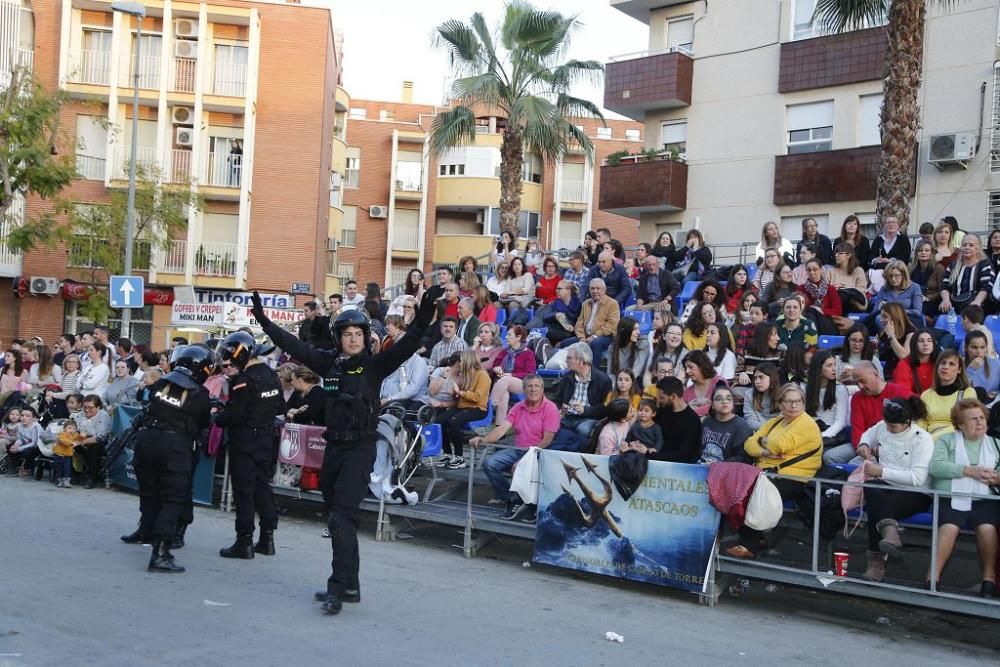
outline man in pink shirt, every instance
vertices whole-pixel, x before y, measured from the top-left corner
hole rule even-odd
[[[483,462],[483,468],[500,500],[506,502],[506,509],[502,517],[505,521],[520,518],[522,522],[533,523],[536,515],[536,506],[524,504],[518,495],[510,493],[510,483],[506,475],[531,447],[548,448],[560,426],[560,416],[558,407],[544,396],[544,383],[538,375],[530,374],[523,378],[524,401],[518,403],[507,413],[505,420],[484,437],[476,437],[470,440],[471,447],[496,443],[513,427],[515,431],[515,448],[508,448],[497,451]]]

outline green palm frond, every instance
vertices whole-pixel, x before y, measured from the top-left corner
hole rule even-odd
[[[817,0],[814,17],[826,30],[833,32],[841,32],[884,23],[887,17],[891,0]]]
[[[570,60],[565,63],[550,69],[548,82],[556,89],[567,90],[574,84],[578,82],[595,83],[600,83],[604,70],[603,64],[593,60],[584,61],[576,60]]]
[[[601,110],[598,106],[591,101],[566,94],[560,94],[556,101],[556,106],[560,114],[564,117],[592,117],[604,120]]]
[[[456,79],[452,84],[450,92],[452,99],[463,100],[467,106],[473,106],[478,103],[505,108],[506,94],[506,88],[493,72],[487,72],[479,75]]]
[[[482,46],[474,30],[456,19],[446,21],[437,27],[434,41],[436,46],[446,49],[449,56],[449,63],[452,68],[461,71],[472,71],[480,66],[482,58]]]
[[[475,141],[476,132],[476,120],[473,111],[466,106],[457,106],[449,111],[436,115],[433,122],[431,133],[431,149],[434,154],[439,155],[451,147],[466,145]]]

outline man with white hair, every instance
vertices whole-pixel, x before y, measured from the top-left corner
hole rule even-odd
[[[617,302],[621,310],[624,310],[626,304],[633,295],[631,282],[624,268],[615,261],[614,253],[608,251],[604,251],[599,254],[597,265],[592,268],[589,274],[591,281],[596,278],[602,279],[605,284],[607,295]]]
[[[459,300],[458,307],[458,330],[457,335],[464,340],[467,346],[471,348],[477,335],[481,323],[475,315],[475,301],[469,297],[464,297]]]
[[[612,383],[610,377],[594,366],[594,359],[589,345],[578,342],[568,347],[566,362],[569,373],[562,377],[557,387],[554,401],[559,407],[562,415],[561,426],[548,449],[562,451],[577,451],[588,439],[592,430],[600,419],[605,415],[605,398],[612,389]]]
[[[591,278],[590,283],[590,298],[583,302],[581,313],[575,325],[574,335],[562,341],[558,347],[565,348],[577,342],[583,342],[590,346],[595,365],[599,364],[611,343],[621,316],[618,303],[607,295],[604,281],[600,278]]]

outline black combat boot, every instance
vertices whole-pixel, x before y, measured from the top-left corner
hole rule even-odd
[[[224,558],[249,559],[254,559],[253,535],[251,534],[237,535],[235,542],[229,547],[220,550],[220,556]]]
[[[173,556],[170,550],[170,545],[168,541],[158,540],[153,543],[152,555],[147,570],[151,571],[177,573],[181,573],[185,572],[185,568],[176,564]]]
[[[151,540],[148,536],[142,533],[140,527],[130,534],[120,536],[121,541],[127,544],[149,544]]]
[[[267,530],[262,528],[260,532],[260,538],[258,542],[254,547],[254,552],[258,553],[258,554],[271,556],[275,555],[275,545],[273,533],[273,530]]]
[[[330,615],[334,615],[339,614],[343,606],[342,601],[337,595],[332,594],[328,594],[321,608],[324,613]]]
[[[183,548],[185,545],[185,536],[186,530],[189,524],[178,521],[175,534],[171,547],[173,549]]]

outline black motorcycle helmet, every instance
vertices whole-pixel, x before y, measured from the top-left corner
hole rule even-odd
[[[341,341],[341,335],[347,327],[357,327],[361,329],[363,333],[364,343],[364,350],[370,350],[371,340],[371,324],[368,315],[362,310],[358,308],[354,308],[345,311],[341,310],[339,314],[335,318],[331,320],[331,332],[334,344],[337,349],[340,349]]]
[[[230,334],[221,342],[217,348],[217,352],[220,362],[228,362],[241,370],[245,369],[246,365],[254,355],[254,351],[256,343],[253,337],[247,333],[240,330]]]
[[[176,347],[171,356],[170,365],[171,371],[178,371],[186,374],[199,385],[204,383],[208,378],[214,365],[214,354],[205,346],[196,344]]]

